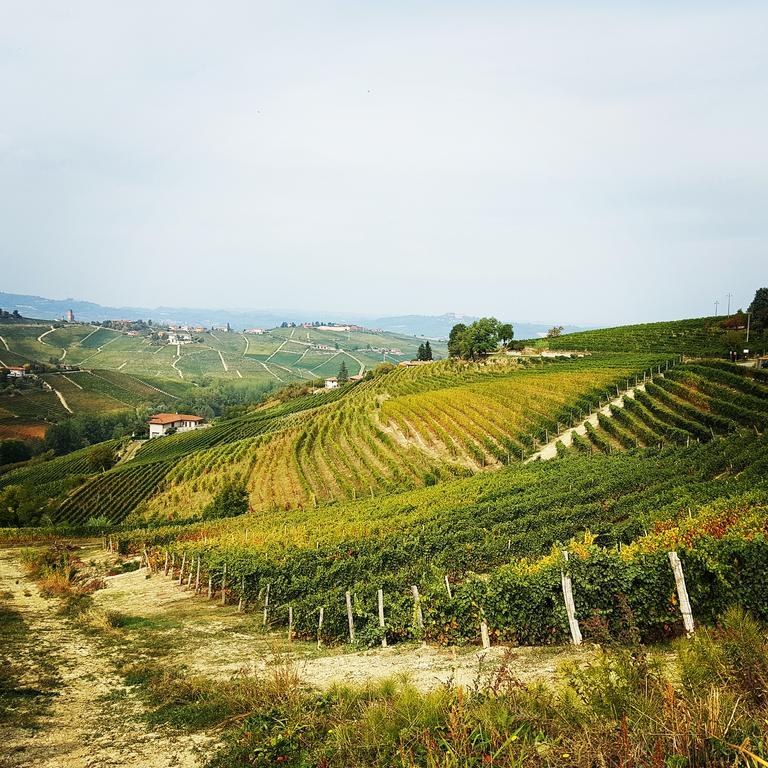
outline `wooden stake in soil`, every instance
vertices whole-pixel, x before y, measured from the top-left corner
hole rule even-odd
[[[151,575],[152,572],[152,567],[148,553],[146,547],[145,547],[143,551],[144,558],[145,558],[148,570]]]
[[[171,555],[170,576],[173,580],[174,577],[175,569],[175,553]]]
[[[386,639],[384,611],[383,589],[378,589],[378,611],[380,628],[383,629],[381,643],[382,647],[387,647],[387,641]]]
[[[245,588],[245,576],[242,576],[241,581],[240,597],[238,604],[238,613],[241,613],[243,611]]]
[[[573,644],[577,646],[582,643],[582,637],[575,611],[575,605],[572,592],[571,576],[563,569],[561,572],[561,578],[562,588]],[[568,558],[568,554],[565,550],[563,553],[567,562]]]
[[[181,586],[183,582],[185,564],[186,562],[186,553],[184,553],[182,559],[181,567],[180,569],[178,585]]]
[[[481,637],[482,645],[483,649],[490,649],[491,646],[489,632],[487,622],[484,620],[481,624]]]
[[[320,607],[319,612],[318,630],[317,639],[317,645],[319,649],[322,645],[321,635],[324,616],[324,607]]]
[[[164,575],[168,576],[169,564],[169,554],[167,550],[166,550],[165,554]]]
[[[353,615],[351,594],[348,590],[345,595],[349,633],[349,639],[350,643],[354,643],[355,641],[354,616]]]
[[[264,606],[263,613],[263,626],[267,626],[268,617],[268,613],[270,590],[270,584],[268,583],[266,587]]]
[[[293,638],[293,608],[289,606],[288,611],[288,641],[291,642]]]
[[[209,575],[208,584],[208,600],[211,600],[213,596],[213,577]]]
[[[199,555],[197,558],[196,572],[195,583],[195,594],[198,594],[200,589],[200,578],[201,560]]]
[[[694,622],[686,585],[681,561],[676,551],[669,551],[668,556],[673,572],[675,580],[680,608],[686,633],[690,636],[694,631]]]
[[[222,580],[221,595],[221,602],[222,606],[226,605],[226,583],[227,569],[227,565],[228,564],[224,563],[223,568]]]
[[[419,629],[423,629],[424,624],[419,592],[417,585],[412,585],[411,588],[414,599],[414,611],[416,624]]]
[[[447,577],[447,573],[444,577],[444,580],[449,600],[450,599],[452,599],[452,593],[448,576]]]

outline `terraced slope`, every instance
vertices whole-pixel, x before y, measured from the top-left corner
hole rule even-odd
[[[480,365],[445,361],[415,368],[401,368],[335,392],[310,396],[192,433],[150,441],[130,463],[90,481],[65,502],[60,511],[61,519],[78,519],[91,513],[92,498],[109,499],[108,512],[117,521],[133,510],[144,517],[164,519],[197,515],[214,494],[230,482],[246,483],[253,509],[313,506],[433,484],[522,460],[538,441],[559,429],[658,358],[609,356],[530,364],[503,358]],[[143,495],[130,491],[133,475],[123,474],[124,483],[113,483],[112,474],[128,472],[131,465],[152,463],[152,478],[163,476],[162,481],[146,485]]]
[[[711,357],[726,358],[730,350],[742,351],[746,346],[757,352],[764,352],[768,346],[768,332],[756,332],[752,329],[748,345],[746,341],[746,329],[731,330],[723,326],[724,317],[708,317],[674,321],[632,325],[567,334],[554,339],[532,341],[536,347],[571,350],[588,350],[598,352],[646,352],[652,350],[662,354],[676,354],[697,357]]]
[[[621,405],[611,405],[605,413],[597,413],[597,425],[587,423],[585,433],[572,435],[572,446],[579,451],[609,453],[614,451],[665,445],[686,445],[692,442],[706,442],[716,436],[733,432],[740,428],[748,428],[762,434],[768,424],[768,377],[757,371],[716,361],[703,361],[693,364],[679,365],[648,382],[631,397],[625,397]]]

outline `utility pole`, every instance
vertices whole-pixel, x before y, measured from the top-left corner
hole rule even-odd
[[[727,295],[728,302],[727,305],[727,316],[730,316],[730,303],[732,296],[733,295],[729,292]]]
[[[718,316],[718,312],[719,302],[718,300],[715,300],[715,314],[716,318]]]

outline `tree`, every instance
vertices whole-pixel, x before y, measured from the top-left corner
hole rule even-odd
[[[757,290],[754,298],[748,309],[752,316],[752,323],[761,328],[768,328],[768,288],[764,287]]]
[[[554,326],[547,331],[547,338],[554,338],[559,337],[564,329],[564,326]]]
[[[213,519],[238,516],[247,513],[249,509],[249,500],[248,493],[244,485],[238,484],[233,482],[227,485],[215,495],[213,499],[203,510],[202,515],[204,519]]]
[[[338,383],[346,383],[349,379],[349,375],[348,370],[346,366],[345,361],[342,360],[337,376]]]
[[[416,360],[421,361],[425,360],[425,354],[426,354],[425,350],[425,346],[422,342],[419,346],[417,351]]]
[[[88,451],[88,463],[90,468],[94,471],[105,471],[111,468],[116,462],[115,454],[112,446],[106,443],[100,443]]]
[[[475,360],[492,353],[498,349],[499,342],[503,339],[509,339],[512,335],[512,326],[500,323],[496,318],[489,318],[481,318],[470,325],[458,324],[453,327],[449,336],[449,354],[453,357],[460,357],[464,359]]]
[[[449,356],[454,357],[462,357],[462,349],[463,337],[467,330],[467,326],[461,322],[453,326],[449,335],[448,346]]]
[[[32,450],[29,444],[21,440],[15,439],[8,439],[4,440],[0,440],[0,465],[21,462],[28,460],[33,454]]]
[[[498,329],[499,339],[504,346],[508,346],[511,341],[513,340],[514,336],[513,326],[508,323],[504,324],[500,324]]]
[[[433,354],[430,342],[427,340],[424,346],[424,361],[433,361]]]

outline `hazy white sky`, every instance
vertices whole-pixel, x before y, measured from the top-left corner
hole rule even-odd
[[[317,308],[379,313],[468,312],[517,319],[603,324],[710,314],[730,290],[735,305],[747,305],[756,287],[768,284],[768,4],[731,2],[390,2],[74,1],[0,1],[0,290],[94,300],[105,304]]]

